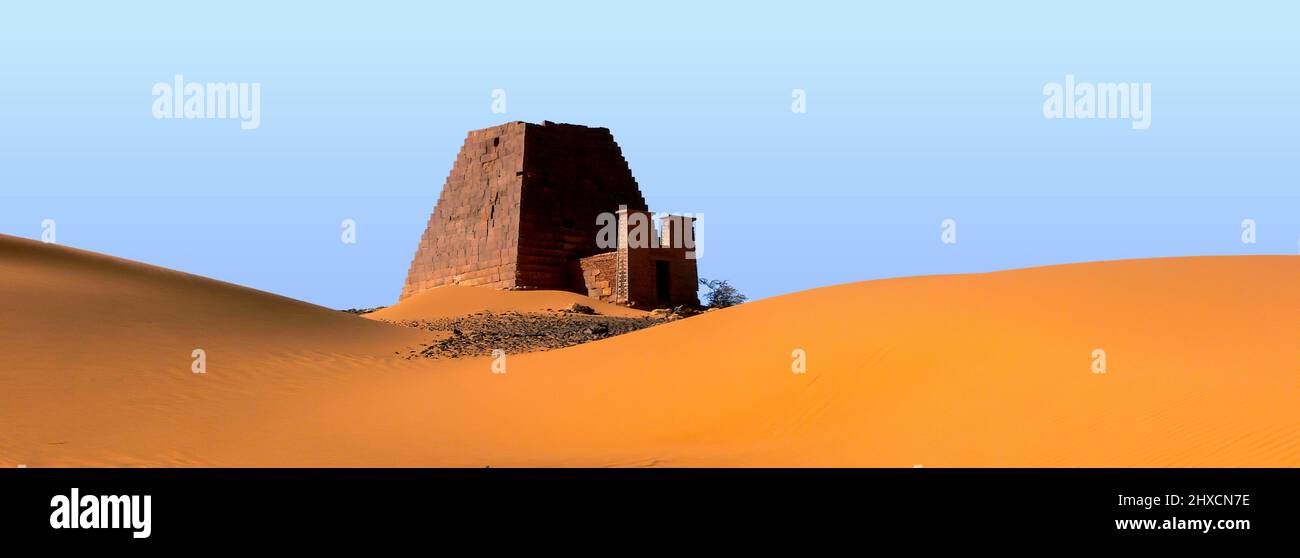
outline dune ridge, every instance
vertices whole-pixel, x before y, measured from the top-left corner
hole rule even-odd
[[[536,313],[566,309],[575,303],[589,306],[602,315],[621,317],[637,317],[648,316],[649,312],[605,302],[571,292],[543,290],[524,290],[510,291],[449,285],[436,288],[410,297],[394,305],[363,315],[371,319],[396,321],[405,320],[431,320],[468,315],[479,312],[503,313],[507,312]]]
[[[0,466],[526,466],[1251,467],[1300,465],[1300,319],[1300,256],[1197,257],[1095,262],[977,274],[888,279],[822,288],[766,299],[601,341],[549,352],[509,355],[505,374],[492,374],[492,358],[408,361],[391,354],[422,340],[418,332],[190,275],[10,237],[0,237]],[[208,374],[190,374],[189,347],[200,341],[211,345]],[[806,353],[806,374],[791,372],[794,350]],[[1107,352],[1106,374],[1092,372],[1096,349]]]

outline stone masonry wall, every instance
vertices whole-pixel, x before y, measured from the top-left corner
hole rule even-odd
[[[606,302],[615,302],[617,251],[610,251],[581,259],[577,261],[578,273],[582,279],[582,284],[578,285],[587,296]]]
[[[498,288],[517,287],[517,264],[524,150],[525,123],[513,122],[469,133],[452,167],[422,236],[400,297],[404,299],[412,294],[447,284],[474,285]]]
[[[627,250],[627,298],[624,302],[631,306],[644,309],[671,307],[680,305],[697,306],[699,302],[697,293],[699,288],[696,260],[685,258],[686,250],[681,248],[654,247]],[[660,300],[657,284],[657,266],[659,261],[666,262],[669,272],[669,295],[666,301]]]
[[[523,194],[519,227],[520,237],[518,261],[519,284],[536,288],[568,290],[581,278],[571,277],[569,262],[608,250],[596,245],[596,217],[603,212],[615,212],[621,204],[633,209],[646,209],[646,203],[617,143],[608,129],[562,124],[545,123],[541,125],[528,124],[525,139]]]

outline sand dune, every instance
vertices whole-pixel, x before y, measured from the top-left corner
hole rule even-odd
[[[1210,466],[1300,466],[1300,319],[1300,256],[1214,257],[1101,262],[990,273],[863,282],[776,297],[577,347],[507,357],[506,374],[492,374],[490,358],[407,362],[390,354],[420,340],[419,333],[234,286],[101,256],[0,237],[0,465],[417,466]],[[208,374],[190,374],[190,346],[210,346]],[[807,353],[807,373],[791,373],[792,350]],[[1093,350],[1106,350],[1107,374],[1092,373]],[[446,292],[447,299],[468,300],[500,294]]]
[[[256,417],[285,402],[282,398],[332,369],[369,370],[370,364],[424,339],[419,333],[267,293],[126,260],[0,235],[0,463],[43,465],[128,465],[201,464],[200,449],[215,436],[241,436],[236,428],[259,429]],[[193,374],[194,349],[204,350],[209,374]]]
[[[368,318],[384,320],[429,320],[466,315],[486,311],[497,313],[512,311],[524,313],[534,313],[567,308],[576,303],[591,307],[602,315],[632,317],[646,316],[648,312],[603,302],[578,294],[560,291],[536,290],[509,291],[457,286],[443,286],[408,298],[392,306],[364,315]]]

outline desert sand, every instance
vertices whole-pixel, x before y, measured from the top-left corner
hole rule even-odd
[[[0,236],[0,466],[56,467],[69,466],[530,466],[1237,467],[1300,466],[1300,256],[1203,257],[1099,262],[987,273],[867,281],[769,298],[577,347],[507,356],[505,374],[492,374],[492,359],[406,360],[396,354],[424,340],[421,332],[183,273],[39,242]],[[488,309],[534,311],[586,299],[565,293],[509,293],[453,289],[404,301],[376,316],[409,319]],[[207,373],[193,374],[191,353],[206,350]],[[806,374],[792,374],[792,350],[806,352]],[[1106,351],[1106,374],[1093,373],[1095,349]]]
[[[428,292],[417,294],[395,305],[363,315],[371,319],[395,321],[406,320],[430,320],[467,315],[479,312],[490,312],[499,313],[510,312],[533,313],[562,310],[576,303],[591,307],[602,315],[628,317],[647,316],[648,312],[600,301],[574,293],[561,291],[527,290],[513,291],[457,286],[444,286]]]

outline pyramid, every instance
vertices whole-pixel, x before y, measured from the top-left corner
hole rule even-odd
[[[470,132],[457,156],[421,238],[400,297],[404,298],[443,285],[464,285],[506,289],[545,289],[574,291],[607,300],[629,303],[627,290],[616,292],[614,277],[618,272],[615,251],[597,246],[597,215],[620,210],[648,213],[646,202],[617,143],[608,129],[567,124],[513,122]],[[694,302],[694,269],[693,260],[675,273],[680,300]],[[657,257],[679,259],[666,251],[648,250]],[[582,260],[595,257],[585,265]]]

